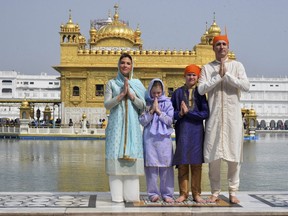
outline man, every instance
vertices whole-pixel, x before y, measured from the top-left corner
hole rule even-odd
[[[238,191],[240,180],[239,178],[241,162],[243,161],[243,126],[240,103],[240,91],[248,91],[250,86],[244,67],[240,62],[228,59],[229,47],[229,41],[227,35],[214,36],[213,43],[213,48],[216,60],[203,66],[199,83],[198,90],[201,95],[208,94],[208,101],[210,112],[209,118],[205,123],[204,158],[205,162],[209,164],[209,176],[212,196],[210,198],[210,202],[216,202],[221,190],[220,173],[221,161],[226,161],[228,165],[228,169],[227,178],[228,182],[229,198],[231,203],[238,203],[240,202],[236,196],[236,191]]]

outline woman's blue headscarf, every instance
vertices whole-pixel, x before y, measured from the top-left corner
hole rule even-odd
[[[129,82],[128,80],[129,85],[134,91],[139,98],[143,100],[146,98],[144,98],[145,92],[145,88],[139,79],[133,79],[134,70],[133,72],[134,67],[133,60],[132,62],[132,69],[129,75]],[[124,85],[125,78],[121,72],[120,69],[120,64],[121,60],[119,58],[118,65],[118,71],[117,75],[116,80],[117,85],[122,88]]]

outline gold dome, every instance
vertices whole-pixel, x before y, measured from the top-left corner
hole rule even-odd
[[[85,113],[82,114],[82,119],[86,119],[86,117],[87,117]]]
[[[72,20],[71,11],[70,9],[69,12],[69,19],[67,23],[64,26],[62,23],[60,27],[62,32],[79,32],[80,30],[79,26],[78,24],[74,24]]]
[[[249,116],[256,116],[256,113],[254,109],[252,107],[249,111]]]
[[[209,36],[217,36],[221,34],[221,30],[219,26],[217,25],[215,19],[216,21],[215,14],[214,12],[214,18],[213,23],[208,30],[208,31]]]
[[[71,29],[75,28],[76,25],[72,22],[71,10],[69,10],[69,20],[68,21],[64,27],[66,28],[70,28]]]
[[[201,40],[201,44],[206,44],[207,42],[207,38],[208,32],[206,29],[206,32],[202,35]]]
[[[211,25],[208,31],[208,34],[212,36],[217,36],[221,34],[221,31],[220,27],[216,24],[215,19],[212,25]]]
[[[51,112],[51,110],[48,104],[45,106],[44,112]]]
[[[118,5],[115,5],[114,7],[115,9],[114,20],[106,25],[101,27],[98,31],[97,35],[98,35],[99,40],[106,38],[116,37],[123,38],[130,40],[133,44],[134,42],[134,30],[129,27],[123,22],[119,21],[119,16],[117,11],[118,7]]]
[[[207,44],[207,38],[208,34],[207,25],[207,21],[206,23],[206,28],[205,32],[201,37],[201,44]]]
[[[90,30],[90,34],[94,34],[98,32],[97,31],[94,27],[95,26],[91,26]]]
[[[29,103],[25,98],[24,101],[22,101],[20,108],[28,108],[29,107]]]
[[[70,29],[75,28],[75,25],[69,17],[69,20],[64,27],[68,28],[72,28]]]
[[[135,29],[135,35],[139,37],[141,36],[142,32],[141,33],[140,29],[138,24],[136,31]]]

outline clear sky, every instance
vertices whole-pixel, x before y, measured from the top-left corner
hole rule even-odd
[[[90,20],[108,18],[109,9],[113,17],[115,4],[119,4],[119,19],[128,21],[131,28],[136,29],[138,23],[142,33],[143,49],[190,49],[200,42],[200,38],[206,30],[206,21],[209,28],[213,21],[215,11],[216,22],[223,32],[226,26],[230,42],[230,48],[236,55],[237,59],[244,64],[248,77],[262,76],[267,77],[281,77],[288,76],[288,0],[282,0],[172,0],[63,0],[1,0],[0,19],[1,34],[0,39],[0,71],[14,70],[23,74],[38,74],[45,72],[52,75],[59,74],[51,67],[60,63],[60,38],[59,33],[61,24],[65,24],[68,20],[70,8],[72,12],[72,21],[79,24],[82,35],[89,39]]]

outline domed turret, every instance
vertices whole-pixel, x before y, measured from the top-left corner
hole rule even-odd
[[[206,23],[206,28],[205,32],[201,37],[201,44],[203,44],[203,45],[208,43],[207,37],[208,33],[207,26],[207,21]]]
[[[216,24],[215,20],[214,20],[212,25],[210,27],[208,31],[208,34],[212,36],[217,36],[221,34],[221,31],[220,27]]]
[[[212,44],[214,36],[217,36],[221,34],[221,30],[219,26],[216,23],[215,14],[214,12],[214,17],[213,22],[212,24],[208,30],[208,35],[206,35],[206,37],[207,43]]]
[[[249,116],[253,117],[258,115],[255,114],[257,113],[256,112],[252,107],[249,111]]]
[[[77,45],[79,41],[78,38],[80,34],[81,36],[80,29],[80,28],[78,24],[74,24],[72,20],[71,11],[70,9],[69,11],[69,18],[68,22],[64,25],[62,24],[60,27],[61,31],[60,29],[61,44],[67,43]]]
[[[134,42],[134,31],[123,22],[119,21],[119,15],[117,9],[118,9],[118,5],[116,5],[114,6],[115,10],[114,19],[112,22],[105,26],[99,29],[98,34],[99,40],[106,38],[115,37],[125,38],[126,39],[131,40],[131,42]]]
[[[61,27],[60,25],[61,31],[66,32],[76,32],[80,31],[79,25],[78,24],[74,24],[72,20],[71,10],[69,10],[69,18],[68,22],[64,25],[62,23]]]
[[[22,101],[20,108],[30,108],[29,103],[25,98],[24,101]]]
[[[131,28],[130,28],[126,22],[119,20],[118,7],[117,3],[114,7],[115,9],[115,13],[112,20],[109,15],[110,20],[109,18],[105,23],[105,25],[102,25],[97,31],[96,35],[94,36],[95,40],[94,44],[91,35],[91,31],[90,34],[91,40],[91,45],[95,45],[99,47],[136,47],[140,48],[142,44],[142,41],[140,37],[141,36],[141,32],[139,28],[138,27],[135,31]]]
[[[45,106],[45,107],[44,111],[49,112],[51,112],[51,110],[48,104]]]

